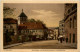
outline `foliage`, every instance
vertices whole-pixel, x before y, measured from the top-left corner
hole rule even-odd
[[[4,17],[7,17],[14,16],[13,13],[13,12],[15,9],[16,8],[4,7],[3,8],[3,13]]]
[[[46,26],[44,22],[38,19],[36,22],[40,22],[41,23],[45,26]]]
[[[30,40],[29,39],[29,37],[26,37],[26,41]]]
[[[5,34],[6,42],[11,42],[12,40],[10,35],[12,34],[10,33],[9,33],[7,30]]]
[[[18,40],[21,40],[21,37],[19,35]]]
[[[39,22],[43,24],[45,26],[46,26],[44,22],[38,19],[39,20],[36,20],[32,18],[33,19],[28,19],[28,22]]]
[[[36,20],[32,18],[33,19],[28,19],[28,22],[36,22]]]
[[[32,18],[33,19],[28,19],[28,22],[39,22],[44,23],[40,20],[36,20]]]
[[[33,19],[28,19],[28,22],[39,22],[42,23],[46,28],[46,24],[42,21],[38,19],[39,20],[36,20],[32,18]]]

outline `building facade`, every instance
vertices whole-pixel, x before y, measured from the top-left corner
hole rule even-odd
[[[48,38],[49,40],[53,40],[54,38],[54,31],[52,29],[48,29]]]
[[[27,22],[24,24],[20,24],[18,27],[18,33],[20,36],[24,36],[24,38],[25,40],[23,41],[32,40],[42,39],[46,36],[45,33],[47,33],[46,29],[47,29],[42,23],[38,22]]]
[[[23,23],[23,25],[18,25],[18,34],[19,34],[18,38],[18,42],[24,42],[28,39],[26,39],[27,35],[27,25],[26,27]]]
[[[59,36],[59,27],[55,27],[57,28],[54,28],[54,39],[56,39],[57,40]]]
[[[48,37],[47,33],[47,29],[45,25],[41,22],[31,21],[33,22],[28,21],[27,17],[23,11],[22,9],[22,13],[19,15],[19,19],[18,19],[20,23],[19,22],[18,28],[18,32],[21,38],[18,39],[21,39],[22,43],[23,42],[28,40],[32,40],[43,39],[47,39],[47,35]],[[25,40],[23,41],[23,36]]]
[[[59,36],[65,37],[64,30],[64,18],[63,20],[59,21]]]
[[[3,34],[4,40],[4,45],[10,44],[17,43],[17,36],[18,38],[17,29],[18,24],[16,19],[10,18],[6,18],[4,19],[4,23],[3,27],[4,25],[3,32],[4,30]]]
[[[66,42],[73,43],[77,43],[77,4],[75,3],[73,4],[65,4],[65,12],[64,17],[65,15],[64,20],[65,25],[64,23],[65,27],[64,30],[65,28],[65,33],[66,37],[64,38],[66,38]]]

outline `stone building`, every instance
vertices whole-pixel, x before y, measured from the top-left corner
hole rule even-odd
[[[53,38],[54,40],[54,31],[52,29],[48,29],[48,39],[52,40]]]
[[[18,42],[24,42],[28,39],[26,39],[27,35],[27,26],[23,24],[22,25],[18,25],[18,34],[19,34],[18,38]]]
[[[60,36],[65,37],[64,30],[64,19],[60,21],[59,22],[59,38]]]
[[[66,37],[64,38],[66,38],[66,42],[73,43],[77,43],[77,4],[75,3],[71,4],[65,4],[65,8],[64,21],[65,25],[64,23],[65,27],[64,30],[65,28],[65,33]]]
[[[35,22],[37,21],[33,22],[29,22],[27,18],[27,17],[23,11],[22,9],[22,13],[19,15],[19,19],[18,19],[20,23],[19,22],[18,29],[18,34],[19,34],[21,38],[18,39],[22,39],[21,41],[24,42],[24,41],[29,40],[43,39],[47,39],[47,29],[45,25],[41,22]],[[24,37],[25,40],[23,41],[22,36],[23,37]]]
[[[28,38],[29,39],[34,40],[46,38],[45,36],[48,34],[45,34],[45,30],[47,33],[46,29],[47,29],[42,23],[36,22],[28,22],[24,24],[21,24],[17,27],[19,27],[18,30],[19,33],[18,34],[22,36],[24,36],[25,41],[24,39],[25,42]],[[28,37],[31,36],[33,37]]]
[[[55,27],[57,28],[54,28],[54,39],[56,39],[57,40],[59,36],[59,27]]]
[[[3,31],[4,43],[4,45],[10,44],[17,43],[17,36],[18,38],[17,31],[17,26],[18,24],[16,19],[10,18],[4,18],[3,23],[4,21],[3,29],[4,33]]]

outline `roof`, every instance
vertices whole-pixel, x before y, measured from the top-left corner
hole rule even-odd
[[[12,18],[4,18],[3,20],[5,24],[17,24],[17,20]]]
[[[48,31],[50,31],[55,32],[51,29],[48,29]]]
[[[27,29],[27,26],[23,25],[24,26],[18,26],[18,30]]]
[[[22,13],[18,16],[21,17],[27,17],[23,11],[23,10],[22,8]]]
[[[59,29],[59,27],[55,27],[54,29]]]
[[[19,26],[26,26],[23,28],[27,27],[27,29],[48,29],[45,27],[46,26],[39,22],[28,22],[24,24],[20,24]]]
[[[20,17],[27,17],[23,11],[19,16]]]

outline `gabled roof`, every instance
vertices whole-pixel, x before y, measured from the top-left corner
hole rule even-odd
[[[19,16],[20,17],[27,17],[23,11]]]
[[[27,29],[27,26],[23,25],[24,26],[18,26],[18,30]]]
[[[18,16],[21,17],[27,17],[23,11],[23,10],[22,8],[22,13]]]
[[[17,24],[17,20],[12,18],[5,18],[3,19],[4,23],[5,24]]]
[[[50,31],[55,32],[51,29],[48,29],[48,31]]]
[[[27,29],[47,29],[42,23],[38,22],[28,22],[24,24],[20,24],[19,26],[26,26],[23,28],[27,27]]]

